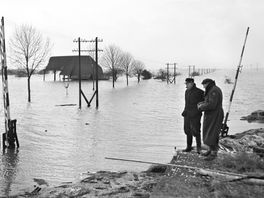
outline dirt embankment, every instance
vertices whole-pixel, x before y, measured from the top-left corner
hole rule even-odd
[[[165,166],[151,166],[148,171],[140,172],[114,172],[100,171],[96,173],[88,173],[86,177],[80,181],[75,183],[64,183],[59,186],[53,187],[48,187],[44,184],[39,183],[40,185],[22,195],[16,197],[111,197],[203,197],[263,197],[264,191],[264,162],[262,150],[264,147],[264,129],[256,129],[244,132],[227,139],[223,139],[220,141],[222,149],[215,160],[209,161],[205,161],[203,157],[194,151],[190,153],[184,153],[179,151],[177,156],[173,158],[171,162],[179,167]],[[209,175],[200,172],[204,169],[206,173],[214,173]],[[243,154],[236,154],[241,150]]]

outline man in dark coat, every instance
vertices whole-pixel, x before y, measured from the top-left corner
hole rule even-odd
[[[210,160],[214,159],[217,155],[219,139],[219,136],[224,116],[224,114],[222,106],[222,102],[223,98],[221,89],[220,88],[216,86],[215,82],[211,79],[203,79],[202,83],[205,89],[205,98],[203,102],[198,104],[198,108],[199,110],[204,111],[203,130],[203,141],[209,148],[209,150],[201,155],[208,156],[204,159],[206,160]]]
[[[203,101],[204,91],[198,88],[197,88],[193,78],[186,78],[185,82],[186,86],[185,97],[185,107],[183,113],[182,111],[182,115],[184,118],[184,131],[187,137],[187,145],[186,149],[183,150],[183,152],[190,152],[192,149],[192,147],[193,135],[196,139],[197,152],[200,153],[201,149],[201,129],[200,131],[201,125],[201,120],[202,112],[198,110],[197,105],[199,102]]]

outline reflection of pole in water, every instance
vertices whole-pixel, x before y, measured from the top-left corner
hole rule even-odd
[[[2,167],[4,167],[0,169],[1,178],[3,178],[0,181],[0,192],[4,192],[4,196],[9,197],[9,196],[12,191],[11,187],[14,182],[18,171],[18,167],[17,166],[19,162],[19,156],[18,154],[19,150],[17,149],[7,149],[3,156],[2,157]]]
[[[66,89],[66,95],[68,95],[68,92],[69,82],[65,82],[64,85],[64,86]]]

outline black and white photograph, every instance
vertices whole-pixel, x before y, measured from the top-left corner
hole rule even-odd
[[[0,0],[0,38],[1,90],[2,94],[0,108],[0,197],[17,197],[52,198],[71,197],[90,198],[94,197],[109,198],[208,198],[262,198],[264,193],[264,25],[264,1],[259,0],[66,0]]]

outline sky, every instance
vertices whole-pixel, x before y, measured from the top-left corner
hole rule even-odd
[[[71,50],[77,49],[77,44],[72,41],[78,37],[82,39],[91,40],[97,37],[103,40],[99,45],[100,50],[113,44],[119,47],[124,51],[132,54],[134,58],[143,62],[148,70],[165,68],[167,63],[177,63],[177,68],[185,68],[192,64],[199,68],[237,68],[241,53],[247,27],[250,27],[248,38],[242,63],[246,67],[253,66],[264,67],[264,0],[258,0],[92,0],[0,0],[0,16],[5,17],[5,28],[6,40],[11,38],[15,28],[23,24],[30,24],[51,40],[53,46],[51,56],[78,55]],[[84,43],[81,49],[92,49],[93,45]]]

